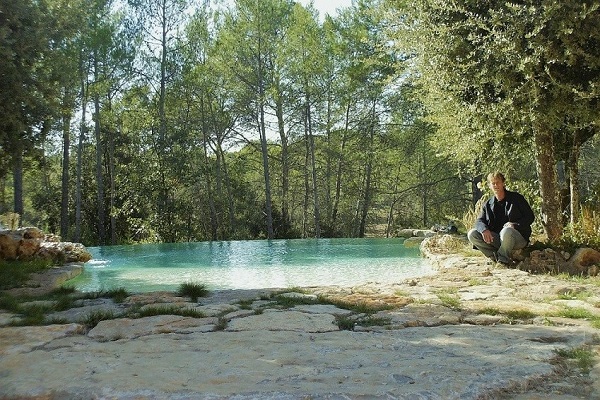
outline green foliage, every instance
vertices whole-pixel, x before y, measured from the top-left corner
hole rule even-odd
[[[437,295],[443,306],[447,307],[453,310],[460,310],[461,308],[461,304],[460,300],[457,296],[446,293],[437,293]]]
[[[499,309],[491,307],[490,307],[480,310],[481,315],[482,314],[484,314],[493,316],[500,315],[501,313],[501,311]]]
[[[17,213],[10,212],[2,215],[0,215],[0,224],[4,225],[7,229],[11,230],[15,230],[19,228],[20,224],[20,215]]]
[[[568,226],[564,235],[560,242],[556,243],[559,246],[569,249],[573,249],[579,247],[591,247],[600,250],[600,210],[587,206],[582,207],[576,223]]]
[[[117,317],[112,310],[100,310],[98,311],[94,311],[86,315],[80,322],[88,330],[90,330],[96,326],[102,321],[115,319]]]
[[[583,319],[596,320],[600,319],[600,317],[596,317],[594,314],[587,310],[582,308],[566,307],[561,311],[557,313],[558,316],[566,318],[577,319]]]
[[[353,331],[357,325],[364,327],[383,326],[390,325],[392,319],[388,318],[376,317],[372,315],[368,315],[364,317],[358,318],[355,316],[346,316],[340,315],[336,317],[336,322],[340,330],[346,330]]]
[[[143,309],[139,310],[132,315],[136,318],[139,318],[162,315],[175,315],[187,317],[198,318],[204,318],[205,314],[196,310],[188,308],[184,308],[172,305],[170,306],[166,306],[144,307]]]
[[[282,308],[292,308],[298,305],[303,305],[324,304],[320,300],[311,297],[301,296],[294,296],[276,295],[271,299],[275,300],[277,305]]]
[[[583,203],[597,203],[597,151],[591,144],[598,113],[598,55],[590,51],[598,40],[598,5],[578,2],[481,3],[469,0],[457,6],[444,0],[392,1],[357,2],[337,16],[320,21],[311,8],[281,0],[240,0],[217,12],[208,2],[187,14],[188,0],[167,1],[163,20],[153,10],[152,1],[136,1],[115,9],[106,1],[95,2],[83,17],[79,0],[66,2],[3,1],[3,13],[12,25],[0,47],[3,58],[0,104],[8,104],[0,118],[0,177],[8,189],[14,149],[22,144],[25,158],[23,221],[40,226],[85,244],[188,241],[268,238],[268,220],[272,220],[273,236],[280,238],[323,236],[365,236],[375,227],[389,236],[400,227],[429,227],[465,213],[472,201],[470,180],[484,170],[500,168],[518,179],[519,187],[539,210],[542,196],[548,205],[559,204],[553,193],[537,189],[536,154],[542,154],[536,135],[543,131],[558,150],[554,161],[567,161],[582,144]],[[574,226],[572,241],[597,245],[597,235]],[[77,147],[77,158],[63,159],[62,146]],[[166,30],[161,44],[149,36],[154,28]],[[93,108],[94,118],[79,113]],[[474,216],[465,216],[465,230]],[[77,143],[58,142],[76,137]]]
[[[14,261],[0,260],[0,290],[9,289],[23,286],[29,279],[31,273],[43,271],[52,265],[52,262],[39,260],[37,261]]]
[[[207,296],[209,292],[205,285],[191,282],[187,282],[181,284],[178,290],[178,295],[185,297],[189,297],[194,302],[198,301],[198,298]]]
[[[517,309],[515,310],[510,310],[506,312],[502,313],[510,320],[526,320],[531,319],[536,317],[536,314],[528,310],[523,310]]]
[[[588,373],[592,368],[595,364],[595,355],[593,351],[584,347],[579,348],[565,349],[562,348],[554,350],[558,356],[566,359],[573,360],[577,363],[577,366],[581,369],[583,373]]]
[[[104,297],[105,295],[105,297],[112,298],[115,303],[123,303],[127,297],[131,295],[126,289],[122,288],[115,288],[117,289],[112,289],[105,292],[100,296]]]

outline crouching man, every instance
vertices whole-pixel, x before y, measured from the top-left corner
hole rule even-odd
[[[510,265],[515,264],[510,256],[513,250],[521,249],[527,246],[531,235],[531,225],[535,219],[534,214],[529,204],[521,194],[507,190],[505,186],[505,176],[499,172],[493,172],[488,175],[487,179],[490,187],[494,194],[483,206],[474,226],[468,233],[468,240],[487,257],[504,265]]]

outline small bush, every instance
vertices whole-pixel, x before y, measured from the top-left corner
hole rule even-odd
[[[118,289],[113,289],[106,292],[106,296],[113,299],[114,302],[119,304],[124,302],[126,298],[130,296],[130,293],[124,288],[116,288]]]
[[[481,310],[480,309],[480,314],[490,315],[492,316],[496,316],[501,314],[500,310],[496,308],[485,308]]]
[[[217,323],[214,328],[214,331],[223,331],[227,328],[228,324],[228,320],[226,318],[220,317],[222,318],[219,318]]]
[[[199,318],[203,318],[206,316],[201,312],[193,309],[187,308],[183,308],[172,305],[168,306],[145,307],[144,309],[137,311],[135,317],[140,318],[161,315],[175,315],[187,317]]]
[[[594,353],[590,350],[586,348],[576,348],[574,349],[557,349],[556,352],[557,355],[563,358],[575,360],[577,365],[584,373],[588,373],[594,365]]]
[[[566,318],[575,319],[594,319],[596,318],[594,314],[587,310],[582,308],[567,307],[558,313],[558,316]]]
[[[355,313],[372,314],[376,313],[380,311],[389,310],[395,307],[387,304],[379,304],[375,305],[364,302],[349,302],[341,300],[329,299],[325,297],[319,297],[319,302],[322,304],[330,304],[335,306],[339,308],[355,312]]]
[[[526,320],[531,319],[536,317],[536,314],[528,310],[512,310],[505,313],[504,313],[509,319],[514,320]]]
[[[31,274],[37,272],[41,271],[53,265],[52,262],[36,260],[38,261],[14,261],[0,260],[0,290],[21,287],[28,281]]]
[[[341,316],[341,315],[336,317],[336,321],[337,325],[340,330],[344,330],[353,331],[356,323],[355,319],[351,317],[347,316]]]
[[[103,310],[99,311],[94,311],[87,315],[80,321],[88,330],[93,328],[98,325],[98,323],[104,320],[108,320],[115,319],[116,317],[113,311],[107,310]]]
[[[291,296],[277,295],[271,299],[275,300],[278,306],[282,308],[292,308],[298,305],[306,305],[323,304],[318,300],[313,298],[302,296]]]
[[[178,292],[178,295],[184,297],[189,297],[193,302],[197,302],[199,297],[206,297],[209,292],[205,284],[199,284],[191,282],[187,282],[180,285]]]
[[[443,306],[444,306],[453,310],[461,310],[461,304],[460,299],[455,296],[445,293],[438,293],[437,295]]]

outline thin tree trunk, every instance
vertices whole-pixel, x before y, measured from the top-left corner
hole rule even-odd
[[[61,238],[67,239],[69,232],[69,175],[70,153],[70,137],[71,133],[70,128],[71,118],[71,114],[67,113],[62,115],[63,129],[63,146],[62,169],[61,204],[60,227],[60,234]]]
[[[341,190],[343,170],[343,162],[344,154],[346,143],[346,139],[349,128],[349,123],[350,105],[349,103],[346,110],[345,121],[345,125],[341,140],[340,147],[340,151],[337,162],[336,173],[335,195],[332,210],[331,220],[332,224],[332,228],[334,229],[337,221],[337,216],[341,194]]]
[[[427,161],[424,149],[423,147],[423,151],[421,155],[423,161],[419,165],[420,171],[419,175],[422,189],[421,193],[422,209],[422,226],[427,228],[428,222],[428,190],[429,186],[427,181]]]
[[[288,139],[285,132],[285,128],[283,110],[283,103],[279,95],[276,105],[276,114],[278,126],[278,130],[281,144],[281,169],[282,167],[281,176],[282,181],[281,184],[281,201],[282,225],[285,227],[289,226],[290,219],[289,212],[289,160]]]
[[[218,162],[222,164],[223,177],[225,185],[227,196],[228,205],[229,211],[229,232],[233,232],[236,228],[235,219],[235,208],[234,201],[228,169],[224,151],[220,142],[218,142],[217,145]]]
[[[102,245],[106,244],[105,213],[104,198],[104,184],[102,166],[103,149],[101,135],[101,114],[99,93],[94,93],[94,108],[95,112],[94,119],[94,127],[96,146],[96,173],[97,195],[97,217],[98,239],[98,243]],[[99,68],[97,58],[95,56],[94,61],[95,80],[99,83]]]
[[[81,98],[82,100],[80,130],[78,139],[77,150],[76,182],[75,207],[75,231],[73,239],[76,242],[81,242],[81,231],[82,217],[81,213],[82,207],[82,174],[83,152],[83,147],[85,139],[86,125],[86,111],[87,107],[86,86],[84,75],[82,73],[81,90]]]
[[[303,208],[302,231],[302,237],[307,239],[308,235],[308,222],[309,218],[308,214],[310,193],[309,174],[309,152],[310,154],[309,146],[308,133],[305,128],[305,138],[304,142],[305,146],[304,168],[304,172],[303,176],[304,180],[304,191]]]
[[[362,238],[366,235],[366,222],[369,209],[371,205],[372,193],[372,188],[371,184],[374,153],[375,121],[376,103],[374,100],[373,103],[371,113],[372,115],[369,130],[369,140],[367,152],[367,160],[364,191],[364,195],[361,212],[358,237]]]
[[[309,144],[310,157],[312,176],[312,182],[314,215],[315,237],[320,238],[321,237],[320,216],[320,209],[318,195],[318,188],[316,164],[316,160],[314,138],[312,132],[312,126],[310,102],[310,98],[307,93],[306,100],[306,123],[309,141],[308,146]]]
[[[209,148],[209,138],[207,134],[207,127],[206,121],[204,99],[201,99],[202,121],[203,147],[204,162],[205,166],[203,169],[205,172],[205,176],[210,214],[211,238],[214,241],[218,239],[218,226],[217,215],[212,187],[212,176],[211,172],[208,148]]]
[[[24,214],[23,197],[23,147],[21,141],[17,141],[15,146],[13,171],[14,204],[14,212],[20,216],[19,221],[19,227],[22,222],[23,212]]]
[[[115,143],[114,132],[111,131],[109,138],[109,168],[110,190],[110,241],[111,245],[115,245],[117,243],[116,224],[115,210],[116,188],[116,176],[115,153]]]
[[[573,143],[569,157],[569,178],[570,186],[569,184],[570,194],[570,221],[572,228],[578,222],[580,214],[579,175],[579,160],[581,148],[581,140],[578,129],[573,132]]]
[[[263,68],[262,43],[262,37],[259,36],[258,41],[258,53],[259,57],[258,62],[258,66],[257,79],[259,83],[258,92],[258,124],[261,147],[263,166],[263,172],[265,184],[265,211],[267,234],[267,239],[272,240],[274,237],[273,222],[272,205],[270,179],[270,175],[268,155],[268,148],[266,134],[265,109],[265,91],[264,82],[265,80]],[[260,31],[260,20],[259,22],[258,30]]]

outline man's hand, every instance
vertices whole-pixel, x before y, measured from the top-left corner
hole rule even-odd
[[[490,230],[486,230],[482,232],[482,235],[484,242],[489,244],[493,242],[493,236],[491,231]]]
[[[505,228],[509,227],[515,229],[516,225],[517,224],[510,222],[506,222],[508,223],[505,223],[503,227]]]

